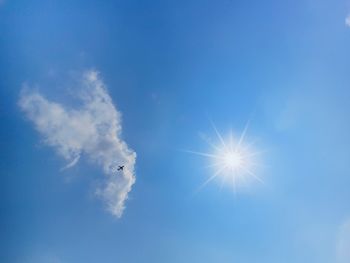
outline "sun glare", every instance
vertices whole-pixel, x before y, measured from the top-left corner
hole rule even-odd
[[[223,157],[224,163],[228,168],[233,169],[238,169],[243,163],[243,161],[241,153],[237,152],[226,152]]]
[[[260,153],[253,149],[253,142],[246,142],[245,140],[247,129],[247,125],[239,137],[235,137],[231,131],[227,140],[226,141],[213,124],[213,127],[216,133],[218,142],[214,143],[206,137],[202,138],[213,148],[213,153],[209,153],[189,151],[191,153],[207,157],[210,161],[208,167],[213,168],[213,175],[208,178],[200,187],[201,188],[216,178],[221,178],[223,184],[232,185],[235,190],[238,184],[247,182],[251,179],[262,182],[262,181],[255,173],[255,169],[257,165],[256,159]]]

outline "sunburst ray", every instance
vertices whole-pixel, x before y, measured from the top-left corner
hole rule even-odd
[[[224,138],[220,133],[213,122],[211,120],[211,124],[215,132],[218,141],[217,145],[206,137],[204,140],[214,151],[214,153],[210,153],[194,151],[186,151],[186,152],[206,157],[210,159],[212,163],[205,167],[215,169],[213,175],[208,178],[205,182],[201,184],[197,191],[201,190],[204,187],[210,182],[219,177],[222,179],[221,185],[221,189],[226,181],[229,181],[235,192],[239,183],[245,183],[249,177],[253,178],[261,183],[264,183],[260,177],[256,175],[254,168],[259,165],[254,159],[263,152],[261,151],[256,151],[252,150],[252,146],[256,141],[246,143],[245,140],[246,140],[249,123],[248,121],[239,137],[236,139],[231,131],[229,135],[228,140],[224,140]]]

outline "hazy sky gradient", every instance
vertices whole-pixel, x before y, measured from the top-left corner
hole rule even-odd
[[[343,0],[191,1],[114,1],[80,0],[64,1],[9,0],[0,2],[0,141],[1,145],[0,224],[0,263],[74,263],[78,262],[173,263],[187,262],[216,263],[350,263],[350,187],[350,106],[350,31],[347,18],[350,12],[350,1]],[[130,175],[126,192],[129,198],[112,199],[125,201],[125,207],[118,220],[95,193],[107,175],[104,165],[110,162],[94,162],[87,143],[77,145],[80,159],[73,167],[61,170],[70,162],[45,142],[45,138],[21,108],[20,95],[24,86],[44,97],[50,103],[59,103],[70,117],[70,109],[82,109],[86,104],[79,99],[79,80],[85,72],[98,72],[111,101],[110,108],[121,114],[115,126],[121,125],[120,141],[137,154],[134,174]],[[231,129],[240,134],[249,119],[248,140],[257,140],[256,147],[266,150],[262,157],[265,167],[258,172],[265,184],[255,183],[236,193],[214,181],[194,195],[196,190],[212,173],[206,168],[207,159],[185,153],[183,149],[210,151],[209,146],[201,139],[201,135],[216,138],[209,119],[214,121],[219,131],[225,134]],[[106,138],[95,133],[91,138]]]

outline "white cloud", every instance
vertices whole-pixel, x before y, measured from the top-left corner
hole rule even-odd
[[[134,168],[136,155],[121,138],[121,115],[114,106],[103,82],[96,71],[88,71],[83,74],[80,84],[78,96],[82,103],[80,107],[76,109],[67,107],[58,103],[47,100],[43,95],[35,91],[31,91],[26,88],[22,90],[19,102],[20,107],[34,124],[39,133],[44,137],[44,142],[55,149],[57,153],[69,162],[65,168],[73,166],[78,162],[82,154],[86,155],[95,163],[101,167],[105,175],[101,181],[101,185],[96,192],[107,204],[107,209],[114,215],[118,217],[122,215],[127,197],[135,181]],[[125,165],[124,171],[116,174],[115,165]]]
[[[350,14],[346,17],[345,22],[346,26],[350,27]]]
[[[341,226],[339,230],[337,248],[337,257],[339,263],[346,263],[350,262],[350,219],[343,224]]]

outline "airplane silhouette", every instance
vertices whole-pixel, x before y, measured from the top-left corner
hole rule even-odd
[[[118,166],[118,170],[117,168],[118,171],[123,171],[124,167],[124,165],[122,166]]]

